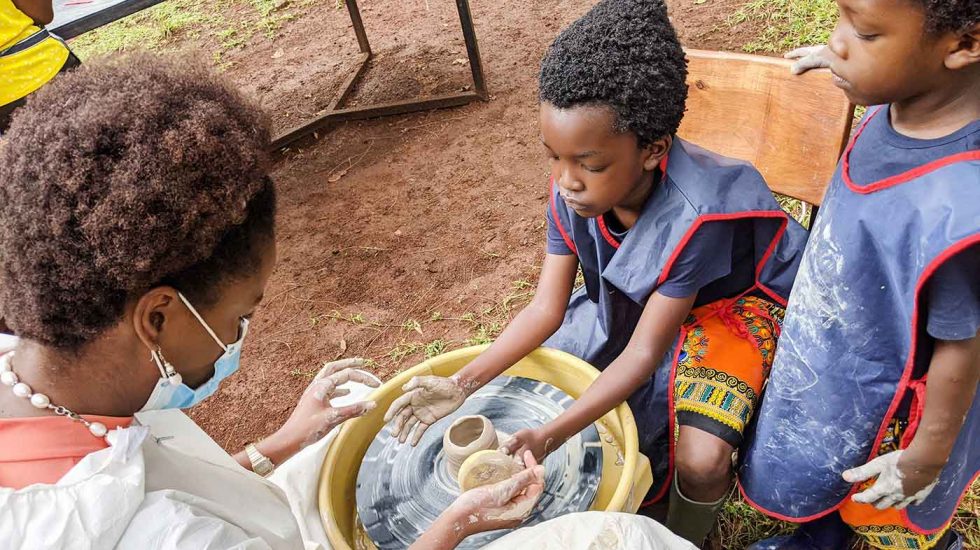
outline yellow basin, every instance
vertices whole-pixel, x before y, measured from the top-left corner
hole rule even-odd
[[[451,376],[485,350],[487,346],[473,346],[435,357],[397,375],[374,392],[371,397],[379,406],[366,416],[347,422],[342,428],[326,455],[320,477],[318,491],[319,510],[329,542],[336,550],[348,550],[354,548],[356,505],[355,494],[356,478],[362,459],[375,436],[384,426],[383,417],[391,403],[404,392],[400,388],[414,376],[427,375]],[[607,414],[597,423],[603,447],[602,477],[591,510],[635,512],[653,482],[649,461],[638,450],[637,432],[632,413],[625,403]],[[564,352],[540,347],[505,372],[506,375],[526,377],[554,385],[577,399],[599,375],[599,371],[584,361]]]

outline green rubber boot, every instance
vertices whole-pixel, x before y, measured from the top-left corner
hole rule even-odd
[[[680,491],[676,474],[672,485],[669,500],[669,507],[666,525],[672,532],[689,541],[700,548],[714,525],[717,516],[728,496],[727,494],[719,500],[709,503],[696,502],[685,497]]]

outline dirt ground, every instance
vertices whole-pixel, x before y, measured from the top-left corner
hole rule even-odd
[[[193,417],[230,452],[275,430],[285,420],[310,377],[324,361],[353,356],[373,359],[372,369],[384,379],[432,354],[493,338],[512,313],[529,298],[543,253],[547,168],[538,140],[536,91],[538,62],[555,34],[593,5],[589,0],[542,0],[504,3],[475,0],[471,6],[492,99],[459,108],[341,125],[286,153],[277,161],[274,175],[280,189],[279,263],[247,342],[241,372],[223,385],[219,394],[193,410]],[[296,125],[327,105],[356,62],[357,46],[347,13],[331,0],[320,0],[301,17],[284,25],[275,40],[258,39],[224,57],[231,78],[269,109],[280,129]],[[362,13],[376,58],[348,106],[462,90],[471,83],[454,3],[447,0],[363,0]],[[730,29],[723,21],[741,2],[672,0],[671,15],[686,47],[735,50],[754,35],[751,28]]]

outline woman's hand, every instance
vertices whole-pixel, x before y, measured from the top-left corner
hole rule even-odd
[[[545,469],[537,463],[532,453],[526,452],[523,456],[525,469],[506,480],[490,485],[479,487],[463,493],[449,508],[462,517],[468,518],[462,529],[469,534],[519,526],[530,514],[544,490],[544,481]]]
[[[406,393],[394,401],[385,415],[385,423],[395,419],[392,431],[402,444],[406,441],[414,428],[415,432],[410,443],[415,446],[429,426],[458,409],[465,400],[468,394],[458,377],[421,376],[413,378],[401,388]]]
[[[465,538],[476,533],[517,527],[529,516],[544,490],[544,467],[537,464],[531,453],[526,453],[524,460],[526,468],[508,479],[494,484],[476,488],[462,494],[409,549],[414,550],[448,550],[454,548]]]
[[[341,407],[331,407],[330,400],[347,395],[349,391],[339,387],[348,382],[357,382],[372,387],[379,387],[379,382],[368,374],[354,369],[364,366],[364,359],[354,358],[328,363],[324,366],[304,392],[293,412],[282,427],[270,439],[276,440],[290,456],[301,449],[318,441],[338,425],[347,420],[361,416],[377,407],[374,401],[364,401]],[[269,456],[277,465],[285,459],[276,460]]]
[[[350,394],[349,390],[338,387],[348,382],[362,383],[370,387],[377,387],[381,384],[373,377],[355,369],[365,365],[364,359],[355,358],[326,363],[301,396],[295,410],[279,430],[256,444],[256,448],[276,465],[280,465],[303,448],[317,442],[333,429],[348,419],[359,417],[376,408],[376,403],[372,401],[363,401],[340,407],[331,407],[330,400]],[[234,458],[245,468],[251,468],[251,463],[244,451],[236,454]]]
[[[529,451],[537,461],[542,461],[565,441],[556,441],[556,437],[547,430],[546,426],[533,429],[523,429],[515,433],[500,446],[500,451],[515,457],[525,457]]]

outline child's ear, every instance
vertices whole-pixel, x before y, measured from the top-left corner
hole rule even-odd
[[[957,40],[953,43],[945,60],[945,66],[951,70],[957,70],[965,68],[975,63],[980,62],[980,22],[972,27],[963,32],[958,33]]]
[[[656,170],[664,156],[668,153],[671,147],[673,136],[668,135],[652,142],[643,148],[643,162],[644,170],[651,172]]]

